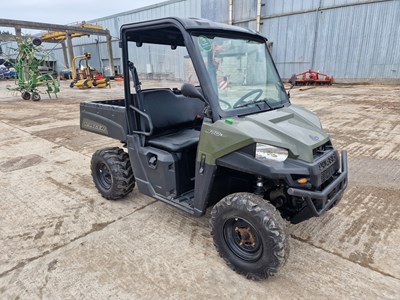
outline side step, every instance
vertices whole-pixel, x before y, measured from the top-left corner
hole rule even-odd
[[[156,193],[153,197],[159,200],[174,206],[188,213],[193,214],[194,214],[194,190],[192,190],[176,198],[167,198],[161,195],[157,194]]]

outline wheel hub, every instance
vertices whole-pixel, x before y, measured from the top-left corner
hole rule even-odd
[[[97,174],[99,181],[103,188],[108,189],[110,189],[112,182],[110,170],[108,168],[104,163],[100,163],[97,168]]]
[[[257,261],[261,257],[263,250],[261,239],[258,232],[252,224],[252,223],[245,219],[239,217],[235,217],[226,221],[223,228],[225,242],[232,252],[238,257],[246,261]]]
[[[241,227],[236,227],[235,230],[236,234],[237,233],[240,240],[240,243],[238,243],[242,246],[244,245],[255,246],[256,242],[253,234],[251,231],[250,227],[245,227],[247,228]]]

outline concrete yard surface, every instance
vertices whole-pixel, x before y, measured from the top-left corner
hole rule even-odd
[[[90,160],[93,152],[103,147],[120,146],[118,141],[79,130],[79,102],[84,101],[123,98],[123,83],[112,82],[112,89],[71,90],[64,81],[58,99],[49,99],[44,95],[39,102],[23,101],[18,94],[5,89],[12,82],[0,81],[0,299],[300,299],[378,299],[400,299],[400,100],[400,88],[393,86],[334,85],[301,91],[297,88],[291,91],[292,103],[303,105],[320,116],[324,129],[330,133],[337,149],[348,149],[350,177],[349,186],[340,204],[320,218],[315,218],[297,225],[289,225],[291,250],[288,262],[279,275],[266,281],[258,282],[250,281],[232,271],[218,255],[214,247],[208,226],[209,212],[204,217],[195,218],[168,205],[138,193],[137,189],[121,201],[106,201],[97,191],[90,176]]]

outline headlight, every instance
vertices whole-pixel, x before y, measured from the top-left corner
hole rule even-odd
[[[285,149],[269,145],[258,143],[256,145],[256,152],[255,156],[257,160],[266,161],[270,160],[271,161],[276,161],[281,162],[286,160],[288,156],[288,151]]]

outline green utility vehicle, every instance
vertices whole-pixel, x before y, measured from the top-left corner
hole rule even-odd
[[[121,141],[124,148],[104,148],[94,153],[91,163],[92,176],[97,189],[104,198],[112,200],[123,198],[137,186],[139,192],[172,205],[197,217],[204,215],[208,207],[212,207],[210,224],[215,246],[230,267],[248,278],[259,280],[276,274],[285,263],[290,252],[285,220],[295,224],[321,215],[339,202],[347,185],[347,157],[344,149],[340,157],[315,114],[299,106],[291,104],[268,50],[266,38],[250,30],[200,19],[165,18],[121,26],[120,36],[124,81],[125,99],[81,103],[81,129],[104,135]]]

